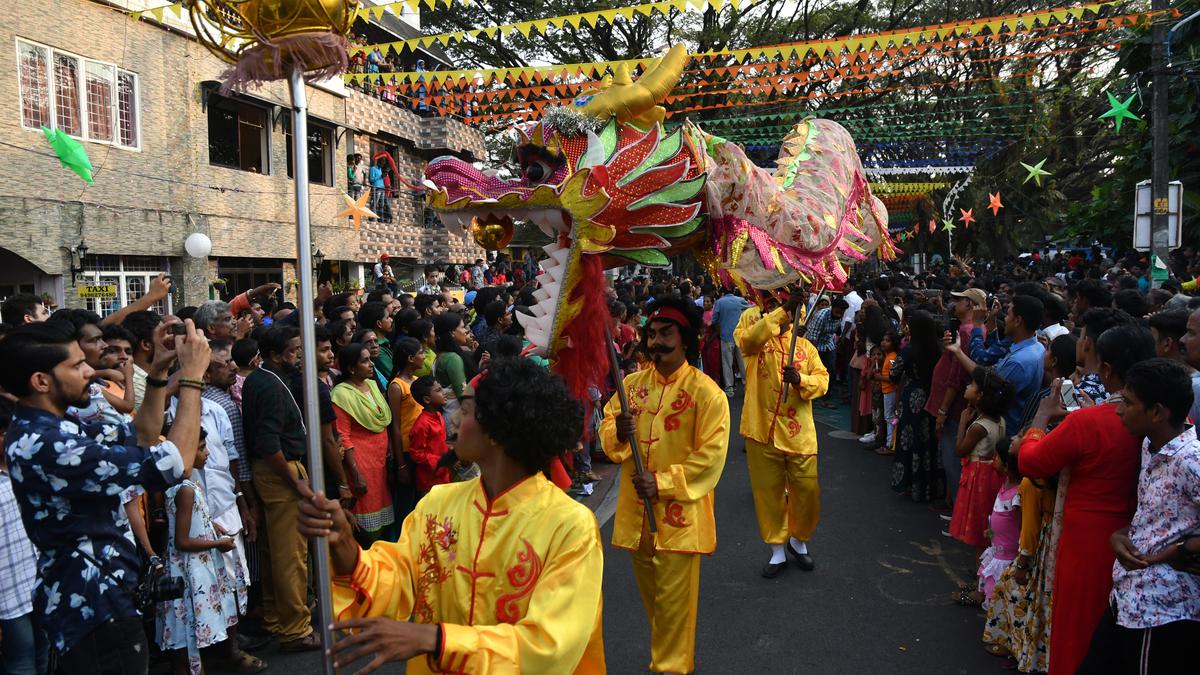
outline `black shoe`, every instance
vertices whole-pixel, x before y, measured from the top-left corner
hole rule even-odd
[[[814,559],[806,553],[804,554],[798,553],[789,542],[786,546],[787,552],[795,561],[798,567],[805,571],[813,571],[815,567]]]
[[[769,579],[776,578],[786,567],[786,562],[782,563],[769,563],[764,566],[761,573],[762,577]]]

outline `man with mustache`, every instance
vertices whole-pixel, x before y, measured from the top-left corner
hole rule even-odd
[[[634,572],[651,628],[651,672],[686,673],[693,672],[700,555],[712,554],[716,544],[713,492],[722,473],[727,450],[730,419],[728,401],[721,388],[700,370],[691,365],[699,356],[700,309],[689,300],[667,295],[651,304],[641,346],[654,365],[624,378],[630,410],[622,412],[619,397],[614,396],[606,406],[600,436],[606,455],[623,466],[614,525],[613,545],[631,551]],[[632,439],[642,455],[644,473],[637,476],[632,459]],[[650,532],[643,502],[650,505],[658,532]]]
[[[807,541],[815,530],[820,511],[817,475],[817,442],[812,415],[812,402],[828,391],[829,375],[815,346],[803,337],[797,338],[794,357],[787,363],[792,334],[793,317],[804,300],[804,293],[792,292],[785,303],[764,315],[758,308],[751,308],[744,313],[734,333],[738,347],[744,355],[746,367],[746,395],[739,429],[744,438],[756,513],[762,539],[772,549],[772,556],[761,572],[764,578],[775,578],[786,566],[785,546],[801,570],[810,571],[815,567],[807,548]],[[786,398],[780,394],[786,386]]]

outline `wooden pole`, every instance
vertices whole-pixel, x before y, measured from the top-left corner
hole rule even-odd
[[[610,363],[610,371],[614,381],[622,415],[630,410],[624,384],[620,362],[611,333],[611,327],[606,323],[605,330],[608,356]],[[636,435],[629,439],[636,473],[639,477],[645,472]],[[648,501],[642,500],[650,532],[655,534],[657,530],[653,509]]]

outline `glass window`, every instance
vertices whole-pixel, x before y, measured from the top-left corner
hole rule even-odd
[[[308,159],[309,183],[333,186],[333,129],[315,122],[310,118],[308,122]],[[292,138],[290,117],[287,117],[284,124],[287,147],[287,170],[289,178],[293,178]]]
[[[43,126],[52,126],[49,90],[49,75],[48,71],[49,49],[18,40],[18,64],[21,98],[22,124],[27,127],[37,129]]]
[[[119,71],[117,78],[118,85],[117,92],[117,108],[119,127],[119,143],[125,147],[138,148],[140,133],[137,103],[138,99],[137,76],[127,71]]]
[[[82,277],[87,283],[100,284],[111,284],[117,286],[117,298],[88,300],[88,308],[102,316],[106,316],[139,299],[146,293],[152,281],[161,272],[169,269],[169,262],[166,258],[105,255],[89,255],[86,264],[87,270],[83,272]],[[153,310],[161,314],[166,314],[172,311],[171,296],[151,306]]]
[[[267,173],[269,129],[267,122],[267,110],[243,101],[210,93],[208,99],[208,135],[210,163],[256,173]]]
[[[101,143],[111,143],[134,150],[140,147],[139,83],[137,74],[106,63],[89,60],[79,56],[18,39],[18,77],[20,86],[22,125],[35,130],[43,126],[58,129],[70,135]]]
[[[56,127],[72,136],[82,136],[82,106],[80,91],[79,59],[60,52],[54,52],[54,71]]]
[[[87,101],[88,139],[93,140],[110,142],[114,139],[113,131],[115,82],[115,70],[112,66],[88,60],[85,65],[85,77]]]

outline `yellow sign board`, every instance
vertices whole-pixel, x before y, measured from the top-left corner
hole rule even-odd
[[[80,298],[89,299],[109,299],[117,297],[117,286],[114,284],[86,284],[78,286],[78,294]]]

